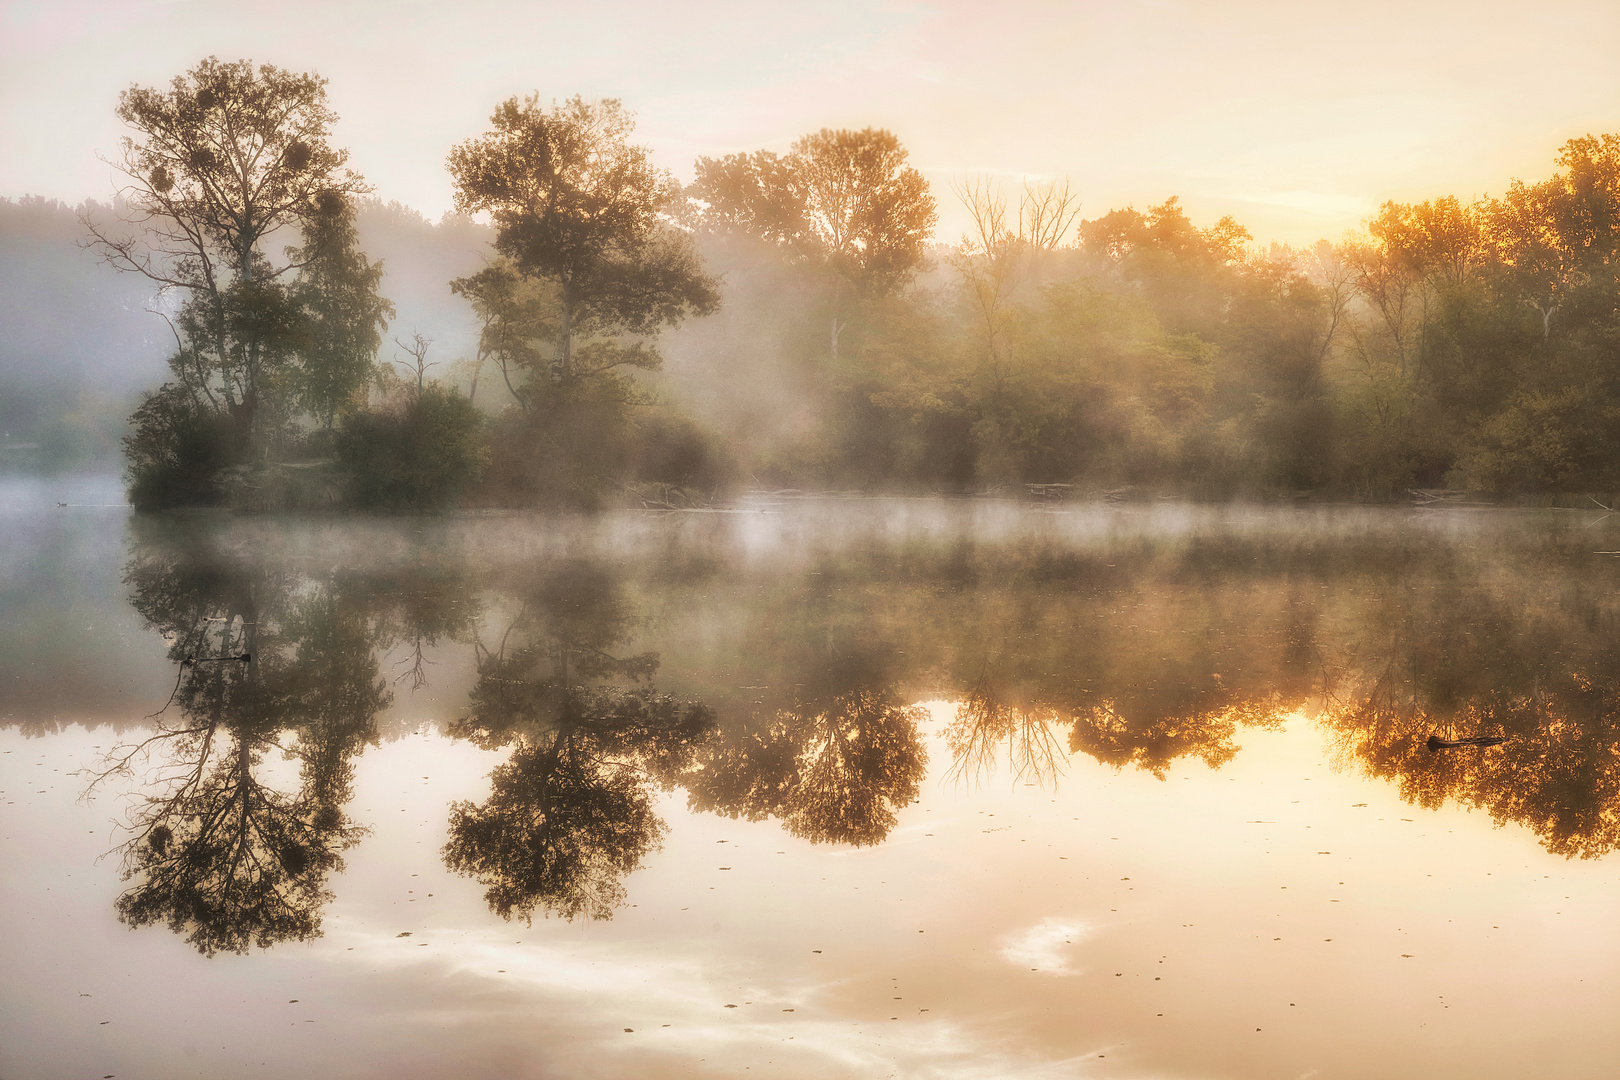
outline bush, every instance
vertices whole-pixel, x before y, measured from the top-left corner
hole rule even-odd
[[[624,380],[575,386],[555,395],[536,396],[529,410],[510,409],[494,422],[494,452],[481,492],[481,499],[491,505],[595,510],[616,501],[624,481],[634,473],[637,453],[633,391]]]
[[[467,398],[450,388],[430,384],[410,398],[375,411],[346,416],[335,442],[340,462],[350,475],[349,502],[359,508],[390,510],[427,511],[449,508],[478,480],[488,459],[484,417]]]
[[[655,483],[708,492],[726,486],[733,478],[737,468],[716,437],[689,418],[666,407],[647,410],[638,422],[634,438],[636,451],[633,480],[646,483]]]
[[[229,418],[197,405],[189,392],[176,384],[166,383],[158,390],[145,396],[131,417],[132,433],[123,438],[129,499],[137,510],[154,510],[184,506],[217,505],[224,500],[219,478],[222,471],[237,462]]]

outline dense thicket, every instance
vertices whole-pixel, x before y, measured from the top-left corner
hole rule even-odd
[[[791,407],[774,407],[764,388],[698,356],[682,356],[696,407],[737,418],[758,476],[774,484],[905,489],[1018,490],[1023,483],[1131,486],[1203,496],[1300,494],[1384,499],[1413,487],[1455,487],[1496,495],[1554,490],[1620,489],[1620,269],[1620,137],[1570,140],[1558,154],[1556,175],[1539,183],[1515,182],[1502,198],[1384,205],[1360,235],[1307,248],[1256,248],[1239,222],[1194,226],[1174,198],[1146,210],[1120,209],[1053,234],[1052,223],[1072,213],[1066,189],[1028,189],[1014,208],[983,184],[958,191],[978,227],[958,245],[938,249],[939,266],[911,289],[857,304],[837,355],[829,361],[822,326],[832,288],[825,275],[742,214],[703,216],[705,252],[728,272],[728,342],[705,336],[700,348],[732,348],[736,364],[751,356],[795,395]],[[733,174],[758,162],[727,159]]]

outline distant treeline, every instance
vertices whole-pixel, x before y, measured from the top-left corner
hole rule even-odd
[[[1552,490],[1614,492],[1620,480],[1620,136],[1571,139],[1558,154],[1556,175],[1539,183],[1514,182],[1501,199],[1385,203],[1361,235],[1300,250],[1276,244],[1261,251],[1231,218],[1199,229],[1172,198],[1145,211],[1128,208],[1078,222],[1067,188],[1048,185],[1005,194],[981,184],[957,190],[978,227],[958,245],[939,251],[928,286],[857,294],[833,354],[814,308],[836,306],[841,282],[813,264],[781,265],[790,250],[756,227],[706,212],[704,250],[742,286],[726,297],[745,339],[791,342],[823,404],[795,438],[781,439],[755,468],[773,484],[1017,491],[1022,484],[1069,483],[1091,488],[1123,486],[1202,497],[1297,495],[1384,500],[1414,488],[1461,488],[1495,497]]]
[[[334,118],[320,77],[209,59],[165,89],[131,88],[117,110],[132,132],[117,203],[79,212],[92,251],[143,281],[155,324],[170,340],[170,381],[143,398],[123,444],[132,499],[140,508],[223,503],[243,508],[672,505],[708,503],[744,486],[1013,493],[1044,484],[1209,498],[1244,496],[1387,500],[1412,488],[1465,490],[1491,497],[1620,487],[1620,135],[1569,140],[1547,181],[1513,183],[1501,198],[1384,205],[1360,235],[1303,249],[1257,246],[1237,221],[1197,227],[1174,199],[1085,219],[1067,182],[1005,190],[971,179],[953,188],[973,226],[955,245],[936,242],[936,200],[890,132],[821,130],[788,150],[699,159],[691,186],[653,166],[618,101],[511,99],[448,158],[458,211],[435,226],[403,207],[380,204],[327,136]]]
[[[25,197],[19,200],[0,199],[0,358],[0,470],[53,472],[98,467],[103,471],[116,467],[125,420],[140,391],[161,374],[165,329],[145,311],[150,289],[98,266],[77,247],[84,235],[73,208],[41,198]]]

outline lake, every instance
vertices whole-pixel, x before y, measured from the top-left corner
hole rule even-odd
[[[1592,511],[1078,504],[755,496],[728,513],[469,514],[436,519],[132,516],[110,480],[0,484],[0,1078],[435,1077],[1604,1077],[1620,1057],[1620,516]]]

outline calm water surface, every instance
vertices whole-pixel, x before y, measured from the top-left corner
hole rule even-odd
[[[1610,1077],[1620,1056],[1620,555],[1620,517],[1588,513],[1080,506],[1051,510],[987,501],[762,500],[725,514],[263,520],[214,515],[136,520],[108,484],[0,486],[0,1078],[141,1077]],[[1500,742],[1429,750],[1429,737]]]

